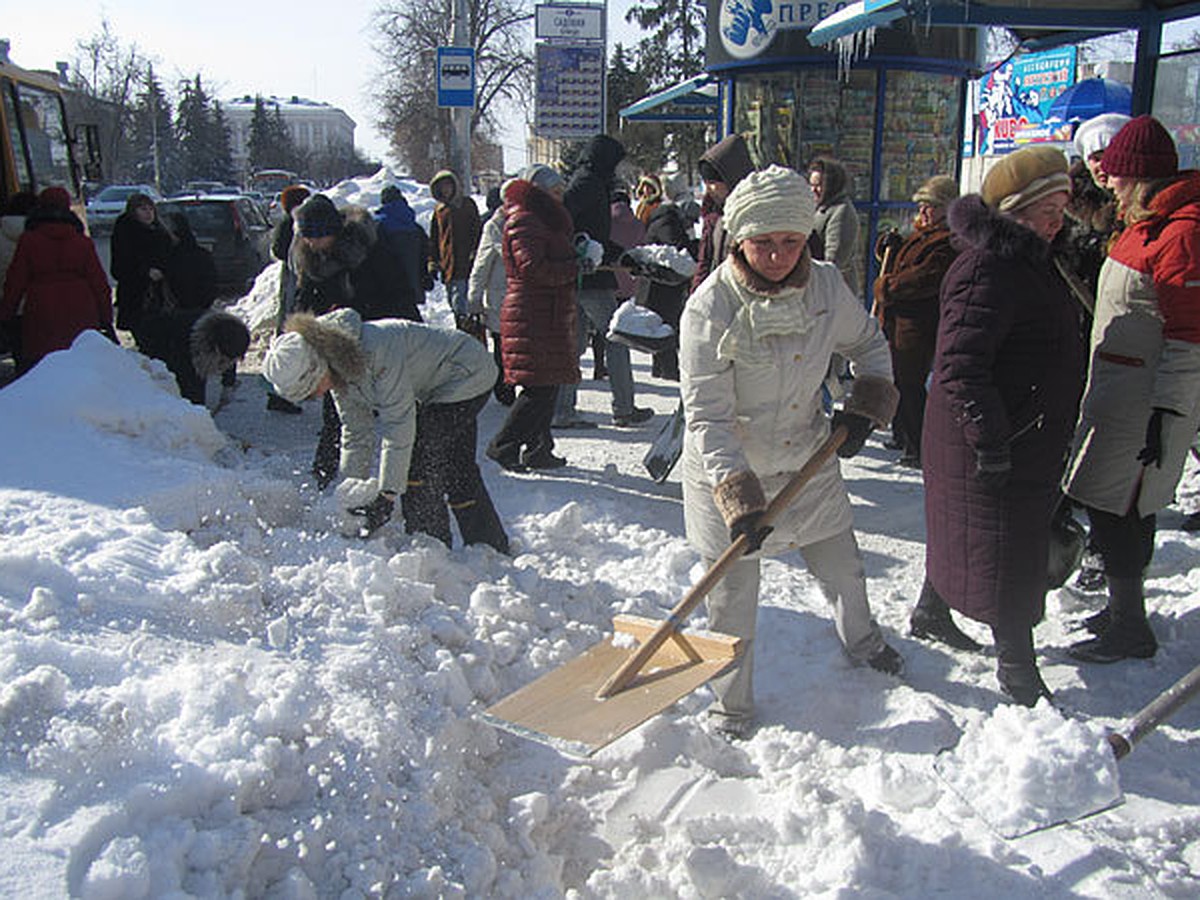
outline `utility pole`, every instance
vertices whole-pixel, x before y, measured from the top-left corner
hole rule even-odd
[[[161,179],[160,156],[158,137],[158,112],[156,83],[153,76],[153,69],[151,65],[148,69],[148,90],[151,102],[152,155],[155,189],[161,194],[163,193]]]
[[[463,107],[450,108],[451,126],[450,167],[459,177],[463,193],[468,196],[472,193],[471,172],[471,120],[474,112],[473,108]],[[453,0],[452,35],[452,47],[469,48],[467,0]]]

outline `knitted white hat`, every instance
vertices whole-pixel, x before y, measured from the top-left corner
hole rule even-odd
[[[292,403],[298,403],[310,397],[328,370],[327,366],[300,334],[289,332],[274,338],[262,364],[262,372],[280,396]]]
[[[723,223],[733,240],[737,242],[756,235],[782,231],[802,233],[806,236],[813,230],[816,207],[815,199],[808,181],[795,170],[774,164],[763,170],[750,173],[741,180],[729,195],[724,204]]]
[[[1116,134],[1131,120],[1130,116],[1117,113],[1109,113],[1096,116],[1079,125],[1074,136],[1074,145],[1078,154],[1085,160],[1094,153],[1106,148]]]

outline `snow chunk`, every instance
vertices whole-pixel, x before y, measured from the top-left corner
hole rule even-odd
[[[1044,700],[1034,710],[1008,705],[999,707],[991,717],[970,724],[958,746],[937,761],[938,770],[947,783],[982,814],[1004,836],[1013,837],[1111,806],[1121,799],[1116,761],[1101,729],[1065,718]]]

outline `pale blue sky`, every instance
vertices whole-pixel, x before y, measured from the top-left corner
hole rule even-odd
[[[258,2],[242,0],[202,0],[184,5],[168,0],[56,0],[52,6],[8,4],[0,23],[0,37],[11,40],[10,59],[22,67],[52,69],[57,60],[73,61],[77,42],[98,32],[103,17],[126,46],[133,44],[154,61],[165,82],[199,73],[221,99],[250,94],[289,96],[296,94],[342,107],[356,122],[356,144],[377,158],[387,158],[387,141],[373,128],[374,113],[366,94],[380,64],[372,47],[371,13],[382,0]],[[609,8],[610,29],[628,44],[637,37],[622,19],[630,3],[619,0]],[[515,114],[502,140],[509,149],[523,142],[522,114]],[[523,158],[506,149],[506,164],[511,169],[523,164]]]

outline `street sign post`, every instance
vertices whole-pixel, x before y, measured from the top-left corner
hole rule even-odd
[[[473,108],[475,104],[475,62],[474,49],[465,47],[438,47],[436,60],[437,78],[437,107],[442,108]]]

